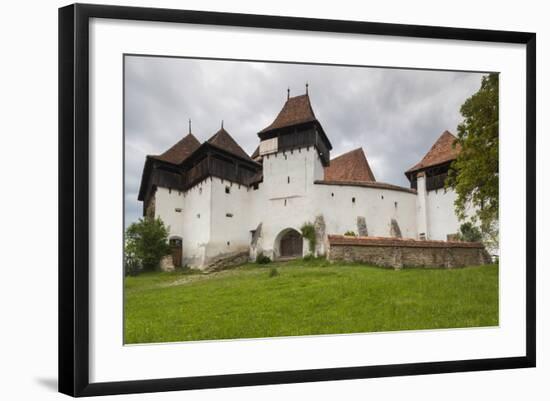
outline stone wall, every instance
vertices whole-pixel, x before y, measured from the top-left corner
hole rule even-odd
[[[485,264],[490,263],[490,257],[481,243],[438,241],[423,241],[411,239],[372,237],[356,237],[337,235],[328,235],[329,246],[327,258],[332,261],[359,262],[398,269],[405,267],[450,268]]]

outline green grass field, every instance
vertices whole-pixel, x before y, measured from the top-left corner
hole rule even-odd
[[[138,343],[306,335],[445,328],[498,326],[498,266],[493,265],[455,269],[406,269],[399,271],[355,264],[339,265],[320,260],[300,261],[263,265],[249,264],[235,269],[208,275],[187,272],[161,273],[146,273],[125,279],[125,343]],[[275,266],[279,274],[271,278],[270,271]]]

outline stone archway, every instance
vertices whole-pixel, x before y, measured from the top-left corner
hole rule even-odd
[[[279,258],[295,258],[303,256],[303,238],[300,232],[292,228],[288,228],[283,230],[277,235],[274,248],[276,251],[276,256]]]

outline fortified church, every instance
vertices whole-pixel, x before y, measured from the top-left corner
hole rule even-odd
[[[423,158],[404,173],[410,182],[409,188],[377,181],[362,148],[355,149],[331,159],[332,142],[312,109],[306,85],[306,94],[288,98],[272,123],[258,132],[259,146],[249,156],[223,127],[206,141],[201,144],[191,132],[163,153],[146,157],[138,199],[143,202],[143,216],[160,217],[169,228],[172,257],[166,263],[168,267],[187,265],[191,267],[205,269],[227,261],[254,260],[260,252],[272,259],[292,258],[310,253],[309,242],[302,237],[301,228],[306,222],[315,227],[315,255],[325,255],[331,247],[331,241],[342,241],[342,234],[353,231],[358,237],[353,241],[366,241],[370,238],[419,241],[452,241],[459,230],[460,223],[454,211],[455,192],[444,188],[444,182],[450,165],[460,151],[459,145],[454,146],[455,137],[447,131],[443,132]]]

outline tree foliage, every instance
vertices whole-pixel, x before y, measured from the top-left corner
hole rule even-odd
[[[158,268],[162,257],[170,253],[170,247],[168,243],[168,229],[160,218],[154,219],[146,217],[132,224],[126,229],[125,246],[125,253],[127,270],[135,269],[135,263],[139,264],[142,270],[154,270]]]
[[[498,224],[499,200],[499,81],[498,74],[492,73],[483,77],[480,89],[473,95],[465,101],[460,110],[463,120],[457,127],[457,142],[462,149],[457,158],[452,164],[446,183],[447,186],[453,188],[457,194],[455,209],[461,221],[467,219],[469,209],[476,211],[471,221],[479,224],[483,233],[493,237]]]
[[[480,242],[482,239],[482,235],[479,229],[474,225],[470,222],[466,222],[460,225],[460,240],[468,242]]]

